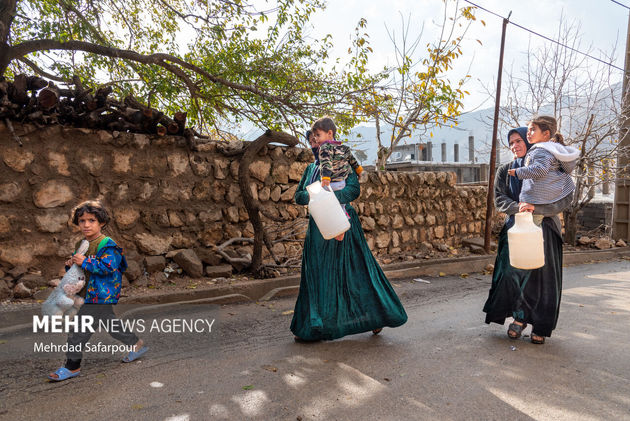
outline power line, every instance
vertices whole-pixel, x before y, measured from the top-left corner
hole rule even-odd
[[[608,66],[619,70],[625,73],[624,69],[589,54],[581,51],[548,37],[528,28],[511,21],[508,21],[508,23],[533,34],[544,39],[559,45],[570,50],[600,62]],[[507,19],[495,12],[491,11],[468,0],[463,0],[466,2],[476,7],[502,19]],[[617,2],[613,0],[612,1]]]
[[[612,2],[617,4],[630,10],[630,7],[615,0],[611,0]]]

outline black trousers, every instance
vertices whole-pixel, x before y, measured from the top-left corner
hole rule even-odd
[[[70,370],[75,370],[80,367],[82,358],[82,351],[69,351],[72,349],[83,349],[85,345],[89,340],[93,333],[89,331],[83,332],[75,330],[69,334],[67,342],[69,346],[69,350],[66,354],[66,360],[65,367]],[[113,309],[113,304],[84,304],[79,310],[77,314],[78,319],[82,316],[88,315],[93,317],[95,331],[98,327],[99,321],[117,319]],[[135,345],[139,339],[134,333],[121,327],[118,331],[108,331],[109,335],[126,345]]]

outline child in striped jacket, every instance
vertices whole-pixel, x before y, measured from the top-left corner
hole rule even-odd
[[[564,138],[557,130],[557,122],[555,118],[550,116],[540,116],[533,119],[528,126],[527,139],[532,145],[525,158],[525,162],[523,167],[508,170],[509,175],[517,177],[523,181],[520,196],[521,210],[529,204],[550,204],[562,201],[565,209],[571,202],[575,186],[570,174],[576,165],[580,154],[576,148],[564,145]]]

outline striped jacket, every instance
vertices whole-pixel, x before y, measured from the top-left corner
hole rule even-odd
[[[574,192],[575,186],[570,174],[576,165],[579,155],[579,151],[573,147],[565,146],[552,142],[545,142],[533,145],[528,152],[525,159],[525,166],[520,168],[516,169],[516,176],[523,181],[520,197],[520,201],[533,204],[549,204],[559,201]]]

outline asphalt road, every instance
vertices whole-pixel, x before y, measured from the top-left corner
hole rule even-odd
[[[164,308],[154,311],[162,320],[183,319],[215,319],[211,332],[183,334],[145,332],[143,336],[151,348],[145,359],[129,364],[120,364],[120,356],[87,357],[80,377],[61,383],[49,383],[44,376],[59,366],[63,358],[33,358],[25,351],[16,356],[6,352],[35,339],[29,331],[0,340],[1,371],[0,388],[0,420],[247,420],[426,420],[630,420],[630,260],[612,262],[564,268],[564,290],[559,325],[544,346],[530,344],[528,336],[515,341],[506,337],[506,327],[484,324],[481,310],[490,283],[489,276],[426,278],[431,284],[411,280],[394,282],[410,317],[408,323],[396,329],[385,329],[381,335],[359,334],[333,341],[304,344],[295,343],[288,328],[295,297],[262,303],[178,309]]]

